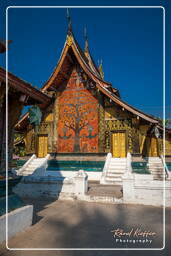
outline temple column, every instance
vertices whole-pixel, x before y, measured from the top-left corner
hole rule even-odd
[[[19,96],[17,97],[14,96],[14,94],[11,96],[9,96],[8,113],[8,156],[9,170],[11,167],[13,151],[14,135],[14,127],[17,122],[18,121],[21,114],[21,111],[23,107],[23,103],[19,101]]]
[[[99,149],[98,147],[98,152],[103,152],[101,153],[105,152],[105,113],[103,101],[103,98],[100,92],[98,93],[99,105],[99,120],[98,124],[99,136],[98,140],[99,140],[98,145]]]
[[[56,93],[56,99],[54,103],[54,122],[53,131],[53,135],[52,148],[53,152],[57,152],[57,148],[58,132],[57,127],[58,123],[59,113],[58,96],[58,93]]]
[[[5,155],[6,149],[6,107],[5,94],[4,97],[1,97],[0,108],[0,132],[1,130],[0,135],[0,172],[1,172],[5,171],[6,159],[6,153]]]

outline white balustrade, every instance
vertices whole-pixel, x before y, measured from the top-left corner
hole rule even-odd
[[[167,179],[171,180],[171,173],[170,173],[166,164],[165,159],[163,155],[160,155],[161,161],[162,159],[163,167],[165,168],[166,176]]]
[[[131,166],[132,161],[132,157],[130,152],[128,152],[127,155],[127,164],[126,173],[128,174],[132,174],[132,164]]]

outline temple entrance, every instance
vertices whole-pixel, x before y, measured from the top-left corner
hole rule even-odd
[[[121,158],[122,157],[126,157],[126,136],[125,132],[117,131],[119,132],[116,132],[112,133],[112,153],[113,157]]]
[[[46,134],[39,134],[37,137],[37,157],[42,158],[46,156],[47,155],[48,139],[48,135]]]
[[[153,137],[147,136],[145,140],[144,146],[143,155],[149,157],[158,157],[159,154],[158,149],[158,141],[156,137]]]
[[[158,145],[157,138],[156,137],[152,137],[150,143],[150,145],[149,156],[153,157],[157,157],[158,155]]]

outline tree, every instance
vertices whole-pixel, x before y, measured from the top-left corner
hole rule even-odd
[[[166,127],[169,126],[170,122],[170,121],[171,120],[167,119],[158,118],[159,121],[162,126],[164,126],[164,123]]]

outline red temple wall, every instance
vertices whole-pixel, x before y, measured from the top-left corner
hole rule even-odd
[[[89,153],[98,152],[98,111],[99,107],[97,98],[93,95],[95,90],[91,89],[87,89],[87,83],[74,67],[67,84],[60,94],[58,99],[59,109],[59,116],[57,128],[58,135],[57,148],[57,152],[62,153],[69,153],[74,152]]]

